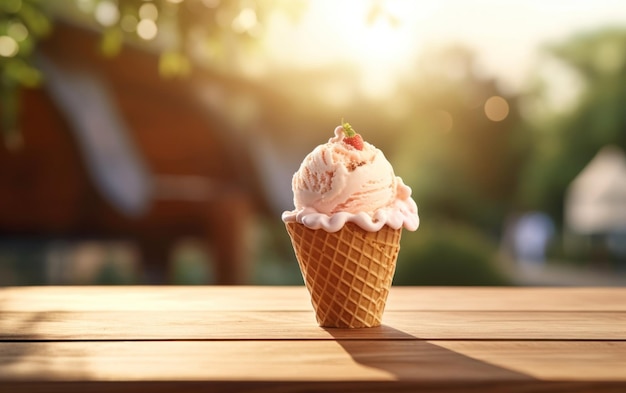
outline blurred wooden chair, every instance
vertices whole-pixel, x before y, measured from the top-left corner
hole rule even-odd
[[[141,249],[143,274],[146,282],[169,282],[168,262],[171,248],[179,238],[191,236],[203,238],[214,254],[216,284],[240,284],[249,282],[250,269],[246,233],[254,214],[254,192],[250,187],[253,171],[246,150],[219,121],[219,117],[210,115],[189,89],[194,80],[165,80],[158,75],[156,55],[126,46],[118,56],[107,60],[97,53],[99,37],[94,33],[59,22],[54,33],[41,47],[41,65],[46,77],[46,88],[23,91],[20,123],[24,144],[16,153],[0,147],[0,233],[15,236],[75,237],[90,238],[126,238],[135,241]]]

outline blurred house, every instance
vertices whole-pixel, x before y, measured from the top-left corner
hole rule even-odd
[[[572,182],[567,191],[565,203],[565,230],[574,235],[585,237],[591,241],[598,242],[607,247],[608,251],[626,258],[626,154],[619,147],[610,145],[601,149],[591,161]],[[580,244],[570,242],[570,247],[580,246]]]
[[[182,237],[193,236],[204,240],[214,255],[216,282],[222,284],[247,282],[249,261],[246,252],[247,229],[262,196],[255,186],[256,174],[247,149],[218,113],[212,113],[193,91],[193,85],[199,83],[197,75],[186,79],[164,79],[158,74],[158,55],[128,46],[114,58],[103,58],[97,51],[100,38],[98,33],[58,22],[51,37],[42,43],[37,59],[46,79],[44,88],[23,91],[19,122],[25,144],[16,152],[0,148],[0,237],[54,237],[130,239],[139,245],[142,255],[142,275],[147,282],[169,282],[168,260],[171,247]]]

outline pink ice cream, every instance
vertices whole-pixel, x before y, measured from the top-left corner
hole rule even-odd
[[[329,232],[336,232],[347,222],[352,222],[369,231],[377,231],[385,225],[397,229],[404,226],[408,230],[416,230],[419,224],[417,207],[411,196],[411,189],[405,185],[400,177],[395,176],[392,166],[381,151],[367,142],[363,142],[363,149],[359,150],[343,141],[345,137],[343,127],[339,125],[335,130],[335,136],[325,144],[318,146],[305,157],[298,171],[294,174],[292,182],[295,210],[284,212],[281,219],[286,222],[295,221],[313,229],[324,229]]]

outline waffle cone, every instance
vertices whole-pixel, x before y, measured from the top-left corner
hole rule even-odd
[[[286,226],[307,288],[311,296],[312,303],[319,325],[325,327],[335,327],[354,328],[379,326],[382,320],[382,316],[395,270],[401,234],[401,229],[393,229],[387,226],[376,232],[369,232],[352,223],[347,223],[339,232],[329,233],[322,229],[314,230],[296,222],[287,222]]]

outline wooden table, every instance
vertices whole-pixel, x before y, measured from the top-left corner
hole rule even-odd
[[[316,323],[305,287],[18,287],[0,289],[0,392],[45,391],[144,391],[148,392],[245,391],[395,391],[480,392],[491,391],[626,392],[626,288],[450,288],[392,287],[383,327],[353,330],[319,328]]]

